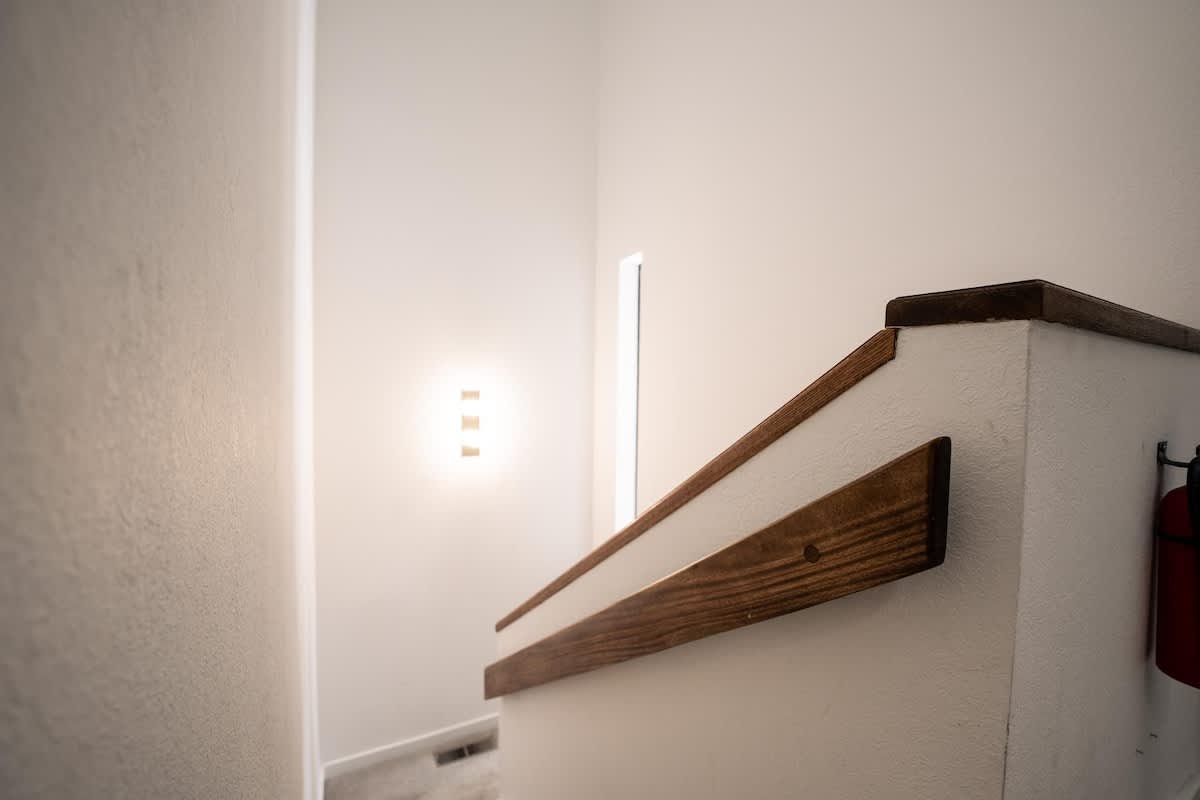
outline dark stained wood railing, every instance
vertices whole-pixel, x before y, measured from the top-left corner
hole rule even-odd
[[[1042,280],[1025,281],[895,298],[887,304],[885,315],[887,328],[877,333],[821,377],[635,519],[500,620],[495,627],[502,630],[629,544],[895,357],[898,328],[933,325],[1011,320],[1038,320],[1057,323],[1155,345],[1200,353],[1200,330],[1154,316]]]
[[[1028,280],[1019,282],[901,297],[889,301],[885,313],[886,325],[894,327],[904,327],[1009,320],[1038,320],[1057,323],[1141,342],[1200,353],[1200,330],[1148,314],[1042,280]]]
[[[652,653],[786,614],[920,572],[941,564],[945,558],[951,445],[949,439],[941,436],[741,540],[486,668],[485,698],[493,698]]]
[[[877,369],[895,357],[896,331],[886,329],[878,332],[783,406],[648,509],[626,527],[604,542],[496,623],[495,630],[500,631],[542,603],[673,513]]]

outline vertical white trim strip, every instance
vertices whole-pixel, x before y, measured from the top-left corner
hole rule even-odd
[[[296,28],[296,71],[294,136],[293,283],[293,340],[294,510],[298,622],[301,664],[301,711],[304,794],[305,800],[323,800],[324,777],[320,754],[317,697],[313,423],[313,176],[315,33],[317,0],[298,0]]]
[[[640,252],[621,260],[618,268],[616,357],[617,363],[615,433],[614,530],[620,530],[636,517],[638,396],[639,372],[640,304],[640,275],[643,258]]]

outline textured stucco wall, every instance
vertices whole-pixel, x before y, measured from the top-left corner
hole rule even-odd
[[[774,800],[797,797],[997,800],[1001,797],[1018,583],[1026,402],[1028,322],[904,330],[894,359],[667,519],[499,634],[502,657],[722,547],[939,434],[954,440],[947,562],[933,570],[803,611],[504,697],[501,702],[504,795],[519,800],[659,800],[663,798]]]
[[[1029,432],[1011,730],[1006,771],[1006,800],[1162,800],[1186,796],[1177,794],[1189,779],[1200,777],[1200,691],[1171,680],[1156,669],[1149,646],[1153,515],[1159,494],[1183,482],[1183,470],[1159,470],[1155,466],[1155,442],[1168,439],[1175,457],[1186,460],[1200,441],[1200,356],[1038,322],[1031,333]]]
[[[290,508],[289,103],[293,13],[290,2],[29,2],[0,2],[0,443],[0,793],[7,798],[294,798],[301,792],[298,668]]]

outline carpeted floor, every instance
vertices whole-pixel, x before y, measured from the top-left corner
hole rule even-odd
[[[430,754],[386,761],[358,771],[326,780],[325,800],[499,800],[499,751],[495,749],[438,767]]]

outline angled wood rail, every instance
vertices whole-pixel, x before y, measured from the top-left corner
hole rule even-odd
[[[626,527],[612,536],[496,623],[495,630],[500,631],[539,605],[679,509],[880,367],[895,358],[896,331],[885,329],[875,334],[845,358],[677,487],[644,512]]]
[[[1150,344],[1200,353],[1200,330],[1139,311],[1042,280],[1015,282],[895,298],[886,305],[885,327],[791,400],[635,519],[632,523],[597,547],[496,623],[495,630],[502,630],[629,544],[895,357],[899,329],[919,326],[1011,320],[1042,320]]]
[[[902,327],[1009,320],[1038,320],[1061,324],[1150,344],[1200,353],[1200,330],[1161,318],[1042,280],[1028,280],[1016,282],[895,298],[886,305],[885,318],[887,326]]]
[[[920,572],[941,564],[945,557],[951,446],[947,436],[929,442],[729,546],[486,668],[485,697],[490,699],[773,618]]]

